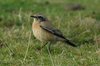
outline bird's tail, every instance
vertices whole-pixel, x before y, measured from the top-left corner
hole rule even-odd
[[[66,38],[64,42],[74,47],[77,47],[74,43],[67,39]]]

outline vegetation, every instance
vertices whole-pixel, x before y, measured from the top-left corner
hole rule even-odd
[[[0,66],[100,66],[100,6],[100,0],[57,0],[26,0],[28,1],[22,0],[0,0]],[[60,29],[67,38],[68,38],[74,42],[79,46],[75,48],[74,48],[61,42],[59,42],[52,44],[51,51],[52,49],[51,53],[49,52],[48,51],[47,47],[44,48],[40,51],[37,50],[37,47],[41,46],[41,42],[40,42],[33,36],[31,26],[33,19],[29,16],[37,13],[39,13],[44,15],[52,22],[55,27]],[[85,8],[82,10],[71,10],[69,6],[70,3],[73,7],[73,4],[79,4],[83,6]]]

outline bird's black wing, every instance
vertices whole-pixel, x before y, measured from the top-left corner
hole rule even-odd
[[[52,33],[54,35],[59,37],[63,39],[66,39],[63,35],[60,30],[48,27],[40,26],[40,27],[48,32]]]
[[[61,32],[60,31],[60,30],[47,27],[41,26],[40,27],[48,32],[52,33],[54,35],[63,39],[65,39],[65,42],[74,47],[76,47],[76,45],[69,40],[65,38]]]

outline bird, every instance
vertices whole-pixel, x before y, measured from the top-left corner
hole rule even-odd
[[[43,48],[49,41],[49,43],[61,41],[61,42],[65,42],[65,44],[68,44],[73,47],[76,47],[76,45],[72,42],[66,38],[65,37],[59,29],[55,28],[51,22],[45,17],[42,15],[31,15],[32,19],[33,17],[32,29],[34,37],[43,43],[46,43],[40,48]],[[51,45],[51,44],[50,43],[50,45]]]

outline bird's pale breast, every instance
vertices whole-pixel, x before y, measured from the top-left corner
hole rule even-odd
[[[46,31],[41,28],[39,23],[33,23],[32,26],[33,33],[35,37],[39,40],[43,42],[50,41],[54,40],[54,36],[50,33]]]

